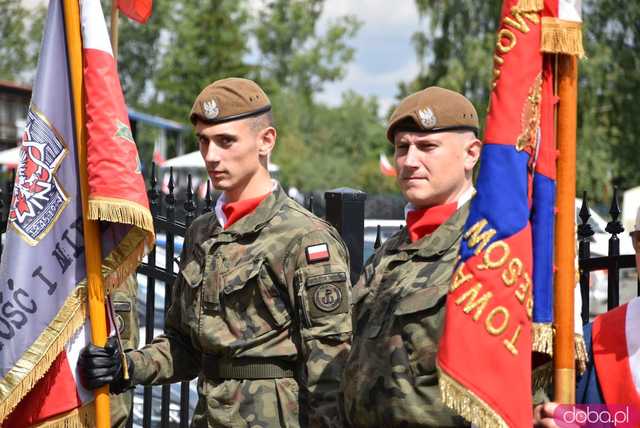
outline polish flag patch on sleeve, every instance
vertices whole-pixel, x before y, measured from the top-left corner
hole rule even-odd
[[[305,251],[308,264],[309,263],[314,263],[329,260],[330,256],[328,246],[325,242],[324,243],[318,244],[306,247]]]

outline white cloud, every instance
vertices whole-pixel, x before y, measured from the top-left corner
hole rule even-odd
[[[417,23],[417,11],[413,0],[396,0],[394,3],[387,0],[327,0],[325,4],[322,19],[323,20],[331,19],[348,14],[354,15],[364,23],[366,27],[389,30],[400,28],[405,28],[408,24]]]
[[[386,114],[390,105],[394,102],[398,83],[402,81],[408,81],[417,75],[418,67],[410,36],[419,29],[419,21],[413,0],[401,0],[394,3],[382,0],[353,1],[327,0],[320,22],[320,31],[324,28],[328,21],[347,14],[355,15],[363,24],[355,38],[350,43],[356,50],[354,61],[348,66],[345,78],[341,81],[326,85],[324,92],[318,95],[319,100],[331,105],[340,104],[342,91],[352,90],[363,95],[378,97],[381,105],[381,114]]]
[[[338,105],[341,101],[343,92],[350,90],[363,95],[377,97],[380,105],[380,114],[386,115],[390,106],[395,102],[395,98],[397,91],[397,86],[399,82],[408,80],[417,75],[418,71],[418,65],[414,62],[408,62],[403,66],[387,72],[374,72],[366,70],[356,63],[349,66],[346,76],[342,81],[326,85],[325,89],[322,93],[318,95],[317,99],[329,105]]]

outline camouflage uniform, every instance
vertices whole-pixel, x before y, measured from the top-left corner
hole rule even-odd
[[[187,232],[180,262],[180,273],[174,285],[172,304],[167,314],[164,334],[142,349],[128,353],[135,367],[133,381],[137,384],[162,384],[198,378],[199,399],[192,422],[192,427],[259,427],[342,426],[338,410],[339,383],[344,363],[350,347],[351,332],[349,268],[347,251],[335,230],[287,197],[280,186],[252,212],[224,231],[212,212],[196,219]],[[326,244],[330,258],[311,263],[305,249],[318,244]]]
[[[405,228],[386,242],[367,263],[362,277],[353,290],[353,308],[354,336],[352,349],[345,367],[342,387],[346,420],[354,427],[466,426],[464,420],[443,405],[440,396],[436,363],[436,353],[443,328],[445,300],[458,254],[463,225],[468,213],[468,202],[433,233],[411,244]]]
[[[137,312],[137,282],[136,275],[134,274],[129,277],[124,285],[119,289],[113,292],[111,297],[116,318],[115,323],[120,332],[123,349],[128,350],[136,349],[139,344],[139,320]],[[133,389],[120,394],[112,394],[110,398],[111,427],[124,428],[131,411],[133,393]]]

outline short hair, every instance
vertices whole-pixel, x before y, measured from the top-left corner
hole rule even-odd
[[[249,118],[249,126],[253,132],[257,133],[268,127],[275,127],[272,111],[271,110],[254,117]]]

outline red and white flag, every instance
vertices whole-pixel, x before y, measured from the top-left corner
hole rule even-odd
[[[81,0],[80,5],[81,20],[67,26],[64,16],[74,16],[65,7],[78,7],[70,1],[51,0],[31,103],[27,118],[0,268],[0,294],[15,311],[0,318],[0,425],[7,427],[23,427],[45,421],[67,426],[94,426],[93,394],[83,388],[78,381],[76,363],[79,352],[90,340],[87,316],[87,289],[83,217],[101,221],[102,270],[107,287],[116,287],[131,274],[154,241],[153,227],[135,144],[131,136],[126,110],[99,0]],[[84,104],[80,107],[86,111],[87,144],[76,135],[74,123],[76,116],[69,69],[74,64],[83,64]],[[89,212],[83,212],[80,194],[80,171],[85,169],[89,184]],[[68,48],[66,34],[80,34],[80,21],[84,45],[82,62],[76,56],[81,52]],[[78,162],[80,148],[86,151],[88,162]]]
[[[592,330],[592,347],[597,377],[601,388],[605,403],[610,404],[628,404],[635,408],[640,410],[640,297],[636,297],[627,304],[618,307],[596,318],[593,323]]]
[[[148,20],[152,13],[152,0],[118,0],[118,8],[127,16],[131,19],[143,24]]]
[[[385,176],[392,177],[393,177],[397,176],[397,172],[395,168],[390,162],[386,156],[385,154],[381,153],[380,156],[379,165],[381,173]]]
[[[305,251],[308,263],[312,263],[329,260],[330,256],[328,246],[325,242],[320,244],[314,245],[307,247]]]

